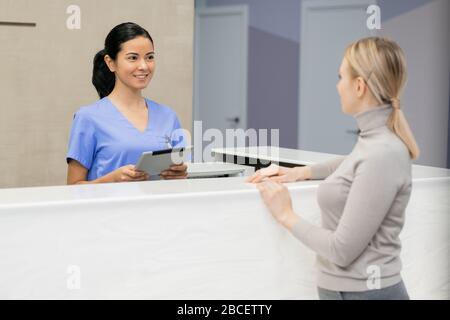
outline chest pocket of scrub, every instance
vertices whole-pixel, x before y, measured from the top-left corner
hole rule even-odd
[[[170,135],[166,134],[167,135],[157,135],[153,136],[154,142],[155,140],[155,146],[158,147],[154,149],[156,150],[160,150],[169,149],[173,148],[172,143],[172,139],[171,141]]]

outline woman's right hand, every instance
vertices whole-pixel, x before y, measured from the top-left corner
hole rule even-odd
[[[140,181],[144,181],[149,179],[149,175],[143,171],[135,170],[135,166],[133,165],[126,165],[119,168],[112,172],[113,181],[116,182],[121,182]]]
[[[271,164],[269,167],[261,169],[257,171],[251,176],[247,178],[246,182],[254,183],[258,183],[264,180],[268,179],[272,181],[279,182],[292,182],[310,179],[311,177],[311,169],[307,166],[290,168],[274,165],[276,164]]]

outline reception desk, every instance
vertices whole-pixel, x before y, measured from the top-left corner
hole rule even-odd
[[[113,184],[65,186],[11,189],[0,189],[0,299],[263,299],[317,299],[315,280],[315,254],[297,240],[274,220],[263,204],[255,186],[244,182],[245,177],[169,181],[155,181]],[[406,223],[401,235],[402,242],[403,278],[412,299],[449,299],[450,241],[450,170],[415,166],[412,196],[407,211]],[[306,181],[288,184],[295,211],[310,221],[320,225],[320,214],[316,199],[316,192],[319,181]]]

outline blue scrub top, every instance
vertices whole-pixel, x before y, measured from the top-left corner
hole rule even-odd
[[[88,169],[88,181],[94,180],[107,174],[125,165],[136,164],[142,152],[160,150],[175,147],[184,146],[184,139],[179,121],[174,111],[149,99],[145,99],[147,105],[149,118],[146,130],[142,132],[132,125],[114,105],[109,98],[105,97],[91,105],[82,107],[75,113],[71,130],[66,161],[72,159],[76,160]]]

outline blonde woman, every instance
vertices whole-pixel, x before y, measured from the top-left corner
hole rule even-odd
[[[348,46],[339,70],[339,80],[337,87],[341,100],[342,111],[356,119],[360,131],[358,141],[350,154],[327,162],[304,167],[288,168],[274,166],[257,171],[248,181],[256,183],[264,202],[278,222],[291,231],[295,237],[317,253],[318,279],[318,293],[320,299],[410,299],[401,278],[401,263],[400,258],[401,244],[399,236],[405,221],[405,210],[411,194],[411,160],[418,158],[419,150],[400,106],[400,95],[406,81],[406,68],[403,52],[395,42],[380,37],[371,37],[362,39]],[[293,211],[288,189],[280,183],[307,179],[325,179],[318,188],[317,197],[322,216],[322,227],[311,224]]]

